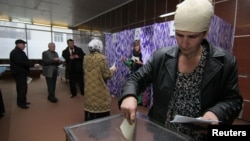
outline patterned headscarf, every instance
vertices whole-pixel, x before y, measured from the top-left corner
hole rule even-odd
[[[88,47],[90,51],[90,52],[94,52],[97,51],[101,53],[103,49],[103,44],[101,40],[97,39],[93,39],[89,42]]]

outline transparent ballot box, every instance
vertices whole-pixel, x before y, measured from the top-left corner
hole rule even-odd
[[[70,126],[64,127],[64,130],[66,134],[66,140],[69,141],[130,141],[124,137],[121,131],[120,126],[124,119],[124,118],[121,114],[117,114],[117,115],[110,116],[105,118],[98,119]],[[137,112],[135,126],[132,139],[131,141],[186,141],[190,141],[191,139],[185,136],[178,134],[159,125],[149,120],[147,116],[141,113]]]

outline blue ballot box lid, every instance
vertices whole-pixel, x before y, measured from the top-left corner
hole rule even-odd
[[[120,126],[124,118],[121,114],[117,114],[117,115],[110,116],[105,118],[98,119],[70,126],[64,127],[64,130],[66,134],[66,140],[69,141],[97,141],[95,140],[102,141],[127,141],[127,140],[123,135],[121,131]],[[161,141],[165,140],[170,141],[189,141],[191,140],[188,136],[181,135],[165,128],[153,122],[148,119],[147,115],[137,112],[136,119],[136,123],[132,139],[134,141]]]

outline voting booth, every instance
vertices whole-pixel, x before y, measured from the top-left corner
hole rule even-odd
[[[70,126],[64,127],[64,130],[66,134],[66,141],[121,141],[161,141],[165,140],[170,141],[192,141],[189,137],[182,135],[179,134],[165,128],[164,128],[149,120],[147,116],[139,112],[137,112],[136,116],[136,120],[134,128],[134,131],[132,131],[132,136],[131,140],[125,138],[123,134],[120,127],[124,120],[124,117],[120,114],[115,115],[104,118],[94,120]]]

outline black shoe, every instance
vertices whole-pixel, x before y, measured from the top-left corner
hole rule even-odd
[[[23,109],[27,109],[30,108],[26,105],[17,105],[21,108]]]
[[[30,105],[31,103],[30,102],[26,102],[26,105]]]
[[[56,98],[54,99],[48,99],[49,101],[53,103],[57,103],[58,101]]]
[[[76,95],[71,95],[70,98],[76,97]]]

